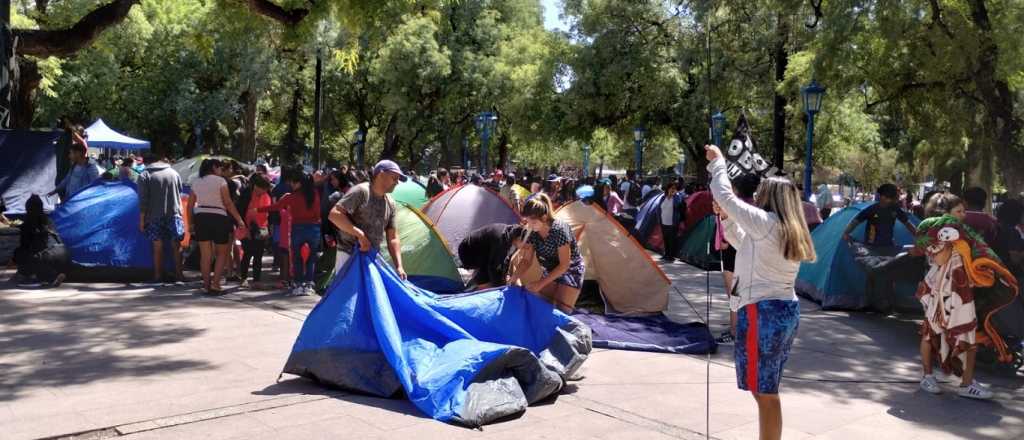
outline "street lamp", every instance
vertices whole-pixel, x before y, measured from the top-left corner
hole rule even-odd
[[[589,144],[586,143],[582,145],[583,159],[583,178],[589,177],[590,158],[591,148]]]
[[[476,125],[477,129],[481,134],[482,144],[481,144],[479,172],[483,175],[487,175],[488,167],[487,155],[489,146],[489,140],[495,125],[498,119],[497,115],[491,112],[481,112],[476,119]]]
[[[366,132],[360,129],[355,132],[356,152],[356,163],[359,169],[365,169],[365,140]]]
[[[643,146],[645,139],[645,129],[641,126],[634,127],[634,130],[635,161],[636,173],[638,177],[643,177]]]
[[[720,111],[712,115],[712,125],[713,141],[715,145],[721,148],[724,148],[722,144],[724,132],[727,122],[725,115]]]
[[[462,140],[461,164],[462,170],[468,172],[469,164],[469,153],[468,138],[464,136]]]
[[[814,121],[815,115],[821,110],[822,99],[826,89],[817,83],[813,78],[812,82],[801,90],[803,98],[805,111],[808,117],[807,130],[806,159],[804,178],[804,195],[805,199],[809,199],[812,191],[813,155],[813,141]]]

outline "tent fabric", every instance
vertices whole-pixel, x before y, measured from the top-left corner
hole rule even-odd
[[[441,233],[446,240],[452,253],[457,255],[459,245],[469,233],[481,227],[494,223],[509,224],[516,224],[520,223],[520,217],[509,204],[497,194],[477,185],[469,184],[451,188],[435,197],[424,207],[423,211]]]
[[[400,240],[403,265],[410,281],[418,287],[438,293],[449,293],[462,292],[465,288],[453,256],[444,239],[427,217],[422,212],[406,203],[398,202],[395,221]],[[391,265],[390,255],[385,251],[381,256]]]
[[[145,150],[150,148],[150,142],[129,137],[115,131],[107,126],[101,118],[85,129],[88,136],[87,141],[90,148],[104,148],[134,150]]]
[[[152,244],[139,229],[139,201],[135,185],[129,181],[104,181],[100,180],[82,190],[52,213],[51,217],[59,234],[71,255],[73,264],[90,267],[101,266],[123,268],[152,268]]]
[[[861,211],[872,204],[863,203],[848,207],[832,215],[811,233],[817,256],[816,262],[802,264],[797,278],[796,289],[798,293],[821,304],[824,309],[858,310],[872,307],[879,308],[866,293],[867,275],[861,264],[856,261],[854,251],[851,246],[842,239],[843,232],[851,220]],[[913,283],[896,283],[897,290],[887,302],[902,310],[920,310],[920,305],[914,296],[916,287]],[[895,244],[900,247],[914,244],[914,236],[898,221],[895,225]],[[851,236],[856,241],[863,241],[867,223],[863,223],[856,228]],[[911,222],[915,224],[920,221],[911,215]]]
[[[611,216],[597,205],[577,201],[559,208],[554,217],[569,224],[578,235],[580,252],[585,264],[585,278],[597,281],[609,313],[626,314],[642,314],[659,313],[667,308],[671,281],[636,240]]]
[[[663,193],[651,197],[639,207],[633,231],[636,238],[648,248],[656,251],[661,252],[663,248],[663,242],[660,225],[660,209],[661,201],[665,198]]]
[[[44,203],[44,211],[51,212],[54,208],[57,200],[56,196],[46,196],[55,186],[57,175],[57,142],[63,133],[59,131],[0,130],[0,155],[3,159],[0,163],[0,194],[7,209],[5,214],[16,215],[25,213],[24,204],[32,194],[39,194]]]
[[[203,160],[208,159],[228,160],[239,163],[246,171],[251,171],[251,166],[228,156],[218,155],[208,155],[202,154],[176,162],[171,167],[178,172],[182,180],[183,185],[189,186],[191,181],[199,177],[199,171]]]
[[[701,354],[714,353],[717,349],[717,345],[706,324],[696,322],[683,324],[672,321],[663,314],[639,317],[603,315],[586,312],[576,312],[572,316],[589,327],[592,331],[593,347],[624,350],[658,352],[690,354]]]
[[[392,193],[392,197],[398,202],[407,204],[417,209],[421,209],[429,200],[426,194],[426,190],[424,186],[413,179],[410,179],[397,185]]]
[[[687,213],[685,223],[685,231],[689,231],[695,227],[708,216],[713,214],[713,197],[709,191],[699,191],[687,197],[686,203],[687,209]]]
[[[437,420],[475,427],[524,411],[527,406],[560,391],[566,378],[577,372],[591,350],[590,330],[586,326],[553,308],[550,304],[516,286],[443,297],[401,281],[391,267],[373,252],[357,252],[346,265],[344,275],[334,281],[327,294],[307,316],[283,371],[310,378],[327,385],[384,397],[394,396],[400,389],[421,412]]]
[[[716,216],[712,215],[707,215],[703,219],[696,223],[694,228],[690,229],[680,247],[679,256],[684,262],[705,270],[721,270],[721,253],[714,249],[714,243],[717,226]]]

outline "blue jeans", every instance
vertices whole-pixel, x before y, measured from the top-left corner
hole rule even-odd
[[[293,272],[295,282],[313,282],[316,268],[317,254],[320,250],[321,237],[319,224],[293,224],[291,235],[291,246],[293,257]],[[303,243],[309,246],[310,254],[305,265],[303,264],[301,250]]]

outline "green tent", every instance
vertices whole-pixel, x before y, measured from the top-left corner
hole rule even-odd
[[[417,209],[422,208],[428,201],[425,187],[411,179],[397,185],[392,195],[395,201],[407,204]]]
[[[709,215],[694,226],[685,237],[685,241],[681,247],[679,254],[680,259],[690,264],[703,269],[710,270],[720,270],[721,266],[720,252],[714,249],[714,245],[716,230],[716,221],[714,215]]]
[[[463,291],[464,286],[453,256],[448,249],[448,245],[430,221],[422,212],[406,203],[398,201],[395,222],[401,243],[403,263],[410,282],[421,288],[439,293],[454,293]],[[325,252],[319,266],[332,268],[334,264],[334,252]],[[325,273],[318,280],[318,290],[323,292],[329,285],[333,274]],[[391,265],[391,260],[385,244],[382,244],[380,256]]]

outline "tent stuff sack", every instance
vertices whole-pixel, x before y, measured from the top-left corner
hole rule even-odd
[[[717,231],[716,216],[710,215],[705,217],[692,228],[686,235],[679,251],[679,258],[685,262],[699,268],[706,270],[721,270],[721,252],[715,249],[715,235]]]
[[[674,322],[662,314],[634,317],[598,314],[577,311],[572,316],[592,329],[593,347],[625,350],[693,354],[716,353],[717,345],[708,328],[704,323],[696,322],[683,324]]]
[[[590,329],[556,309],[552,305],[516,286],[457,295],[440,296],[400,280],[394,270],[373,251],[355,253],[304,323],[283,372],[313,379],[322,384],[388,398],[402,391],[419,410],[437,420],[475,427],[524,411],[527,406],[559,392],[567,378],[576,373],[591,351]]]
[[[872,204],[864,203],[848,207],[834,214],[811,233],[817,256],[817,261],[802,264],[795,285],[797,293],[819,303],[825,310],[858,310],[867,309],[886,310],[892,307],[899,311],[920,312],[920,302],[915,298],[916,286],[912,277],[923,276],[923,272],[901,274],[901,278],[892,284],[895,288],[888,297],[880,298],[877,294],[869,297],[867,270],[876,270],[879,277],[884,281],[889,273],[888,267],[912,268],[921,266],[905,256],[895,262],[896,266],[889,266],[892,256],[866,254],[842,239],[843,232],[851,220],[861,211]],[[894,226],[896,248],[913,244],[914,236],[898,221]],[[863,242],[867,223],[861,223],[851,235],[854,241]],[[911,224],[920,222],[911,215]],[[858,258],[856,252],[863,253]]]

